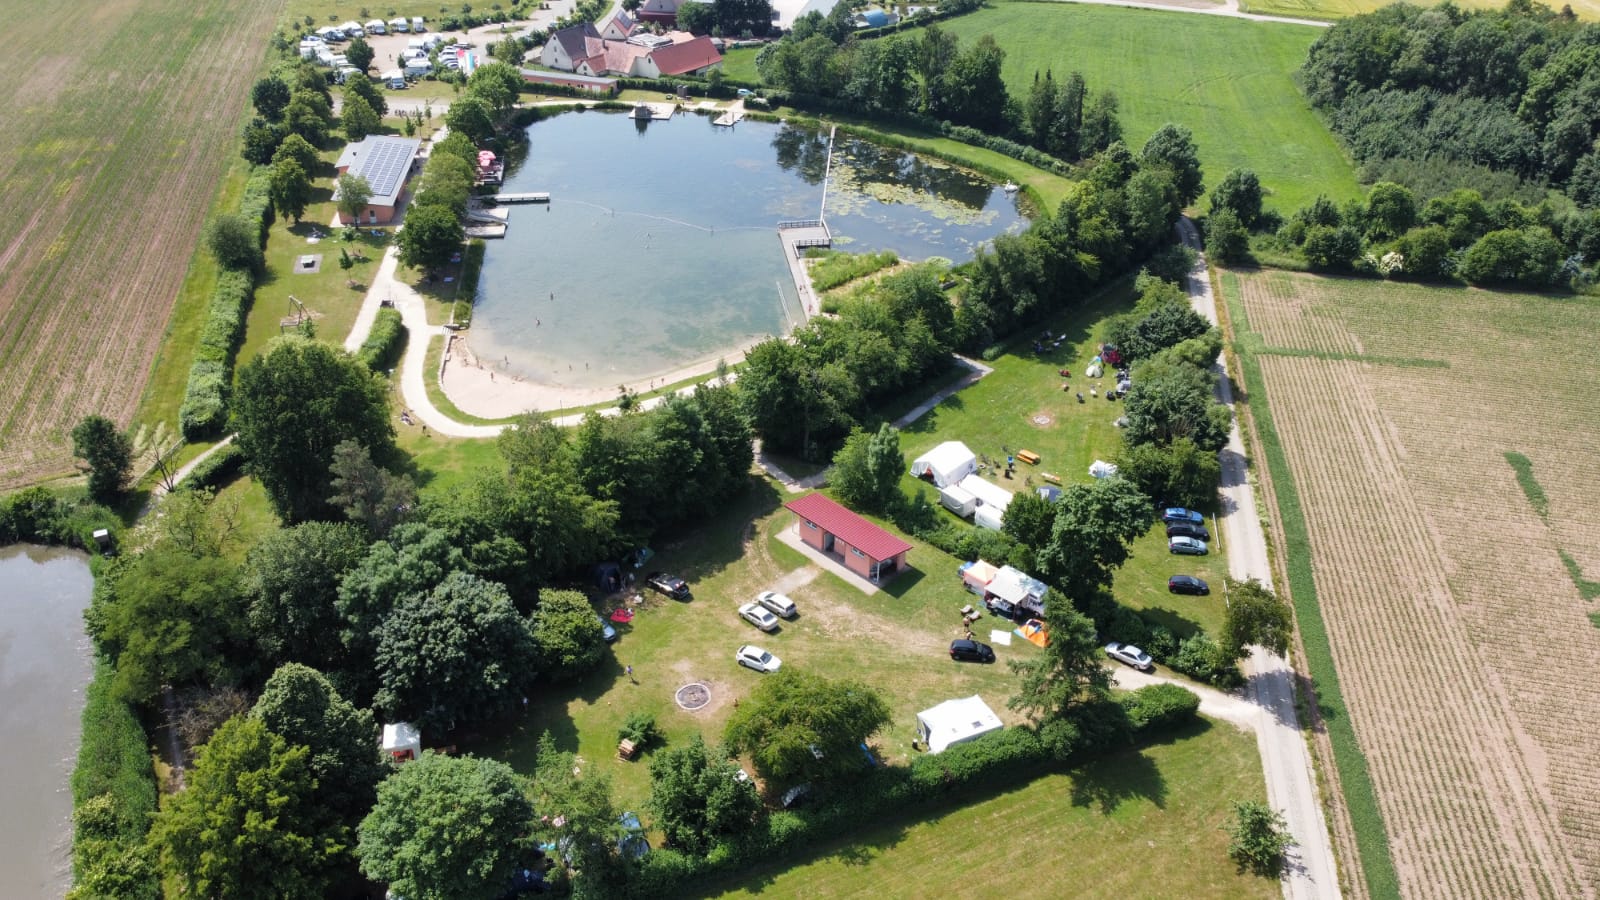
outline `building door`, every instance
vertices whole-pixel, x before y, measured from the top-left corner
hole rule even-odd
[[[835,536],[830,532],[824,532],[822,544],[822,550],[825,552],[834,552]]]
[[[377,218],[376,211],[372,209],[368,209],[369,224],[377,224]]]

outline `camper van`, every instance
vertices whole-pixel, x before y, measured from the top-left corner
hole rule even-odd
[[[407,88],[407,83],[403,72],[396,70],[392,70],[384,73],[383,78],[385,88],[393,90],[400,90]]]
[[[977,499],[973,494],[959,486],[953,484],[940,489],[940,504],[962,518],[966,518],[972,516],[977,506]]]
[[[404,75],[412,78],[420,78],[426,76],[431,73],[433,69],[432,65],[426,57],[408,60],[404,63],[403,72]]]
[[[387,31],[386,23],[382,20],[375,19],[367,22],[363,26],[367,34],[372,35],[385,35]]]
[[[339,28],[348,37],[352,39],[366,36],[366,31],[360,23],[351,20],[341,24]]]
[[[397,34],[410,32],[410,26],[408,20],[404,18],[397,18],[390,20],[387,24],[388,32]]]
[[[418,16],[411,18],[411,31],[414,33],[424,33],[426,29],[424,17]]]

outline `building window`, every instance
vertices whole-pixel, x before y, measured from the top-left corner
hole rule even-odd
[[[815,530],[818,526],[814,522],[806,521],[805,524],[807,528]]]
[[[866,554],[862,551],[856,548],[852,547],[851,550],[852,554],[858,557],[865,558]]]

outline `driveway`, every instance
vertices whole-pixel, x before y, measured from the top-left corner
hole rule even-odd
[[[1295,704],[1294,673],[1285,659],[1254,646],[1244,668],[1248,679],[1246,694],[1258,709],[1256,731],[1270,805],[1284,814],[1295,843],[1288,849],[1284,886],[1285,896],[1293,900],[1335,900],[1340,896],[1336,866],[1307,742],[1302,733]],[[1221,524],[1228,552],[1230,574],[1239,581],[1254,577],[1271,588],[1273,582],[1266,541],[1248,474],[1248,458],[1236,417],[1227,444],[1221,452]],[[1187,286],[1193,307],[1215,325],[1219,320],[1203,253],[1189,277]],[[1183,243],[1200,254],[1203,246],[1195,224],[1185,216],[1176,226]],[[1233,408],[1233,396],[1222,358],[1213,367],[1219,375],[1218,399]]]

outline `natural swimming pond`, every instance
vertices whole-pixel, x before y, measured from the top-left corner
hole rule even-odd
[[[469,342],[478,356],[532,382],[576,388],[612,388],[726,356],[768,336],[786,333],[804,318],[775,225],[781,220],[816,219],[826,197],[825,215],[837,248],[858,251],[892,250],[908,261],[938,256],[961,262],[971,258],[979,244],[1028,223],[1016,197],[984,177],[948,164],[838,133],[830,169],[827,132],[749,119],[732,128],[715,127],[709,117],[682,114],[669,121],[636,122],[622,113],[564,114],[529,127],[528,158],[503,186],[504,192],[550,192],[551,204],[513,207],[506,239],[489,243]]]
[[[0,660],[0,731],[7,739],[7,770],[0,788],[0,897],[61,897],[70,884],[71,796],[69,782],[77,751],[84,690],[91,673],[90,651],[82,617],[94,585],[87,558],[80,552],[23,545],[0,548]]]

